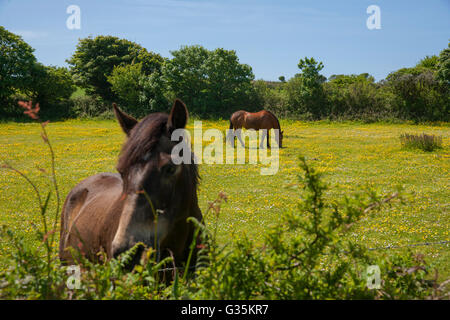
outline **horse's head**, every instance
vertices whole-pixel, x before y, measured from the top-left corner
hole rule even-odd
[[[179,141],[171,141],[171,134],[174,130],[185,128],[188,116],[188,112],[184,103],[177,99],[174,104],[169,115],[162,113],[154,113],[147,116],[139,122],[121,111],[114,104],[114,112],[123,130],[127,135],[127,140],[123,146],[117,167],[123,181],[123,191],[121,199],[123,207],[118,227],[112,243],[112,256],[116,257],[121,253],[129,249],[138,242],[142,242],[148,246],[154,247],[158,252],[163,248],[167,248],[167,242],[173,243],[175,234],[174,226],[181,221],[186,222],[193,201],[196,201],[196,190],[198,178],[197,169],[195,163],[175,165],[172,161],[171,156],[172,149]]]

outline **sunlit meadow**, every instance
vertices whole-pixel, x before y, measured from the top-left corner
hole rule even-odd
[[[297,159],[300,154],[305,155],[309,163],[322,172],[329,187],[327,196],[338,198],[342,195],[360,192],[372,188],[385,195],[395,191],[400,185],[403,189],[405,204],[395,202],[380,214],[368,215],[356,226],[350,236],[371,248],[445,241],[449,241],[450,219],[449,205],[450,193],[450,129],[448,125],[371,124],[281,121],[284,132],[284,148],[280,150],[280,165],[278,173],[272,176],[260,176],[260,165],[200,165],[201,182],[199,192],[199,205],[205,211],[209,201],[213,201],[221,190],[228,195],[228,201],[222,208],[219,223],[219,240],[223,243],[246,234],[257,241],[262,240],[268,226],[279,219],[282,212],[296,207],[300,195],[297,175],[301,173]],[[46,127],[56,154],[56,172],[63,199],[81,179],[100,172],[115,172],[115,166],[124,135],[115,121],[73,120],[51,123]],[[36,183],[45,196],[45,190],[51,190],[49,153],[40,136],[40,125],[33,123],[0,123],[0,163],[5,161],[25,173]],[[22,178],[12,171],[0,169],[0,225],[6,225],[39,246],[32,228],[40,228],[39,207],[31,188]],[[424,253],[427,260],[437,267],[441,277],[449,278],[450,272],[450,244],[436,244],[411,247],[412,251]],[[424,133],[443,136],[443,148],[433,152],[427,152],[402,148],[399,137],[403,133]],[[216,128],[225,131],[228,127],[228,121],[203,121],[203,129]],[[10,244],[1,242],[0,267],[5,268],[4,260]],[[56,205],[52,204],[50,214],[55,214]],[[188,129],[192,130],[194,124],[191,120]],[[407,249],[391,249],[400,252]],[[387,250],[380,250],[380,255]]]

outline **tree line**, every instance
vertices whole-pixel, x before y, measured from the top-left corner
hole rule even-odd
[[[40,103],[41,114],[49,118],[59,118],[107,116],[111,114],[111,102],[116,102],[129,113],[137,117],[141,117],[151,112],[168,110],[175,96],[185,101],[194,117],[228,118],[231,113],[240,109],[251,111],[267,109],[282,117],[309,120],[329,119],[333,120],[340,119],[373,121],[399,119],[417,121],[449,121],[450,91],[450,44],[437,55],[424,57],[416,66],[393,71],[386,78],[378,82],[369,74],[333,75],[327,78],[320,73],[324,66],[322,62],[306,57],[299,60],[297,74],[288,80],[281,76],[278,81],[255,80],[251,66],[240,63],[236,51],[222,49],[208,50],[201,46],[183,46],[179,49],[171,52],[172,58],[165,58],[131,41],[111,36],[100,36],[80,39],[73,54],[67,61],[69,68],[43,65],[37,61],[30,46],[20,37],[0,26],[0,119],[19,119],[21,111],[16,107],[19,100],[32,100]]]

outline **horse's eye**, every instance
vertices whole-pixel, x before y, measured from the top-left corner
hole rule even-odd
[[[166,175],[171,175],[175,174],[176,170],[176,166],[171,164],[169,165],[164,166],[163,171]]]
[[[151,153],[149,152],[145,154],[142,159],[143,159],[143,161],[147,162],[150,158],[151,157]]]

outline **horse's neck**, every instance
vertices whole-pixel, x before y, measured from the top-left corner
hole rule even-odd
[[[275,115],[270,112],[269,113],[273,119],[274,123],[273,127],[275,128],[273,129],[277,129],[281,131],[281,129],[279,121],[275,116]]]
[[[275,121],[274,129],[277,129],[281,131],[281,128],[278,120],[276,118]]]

